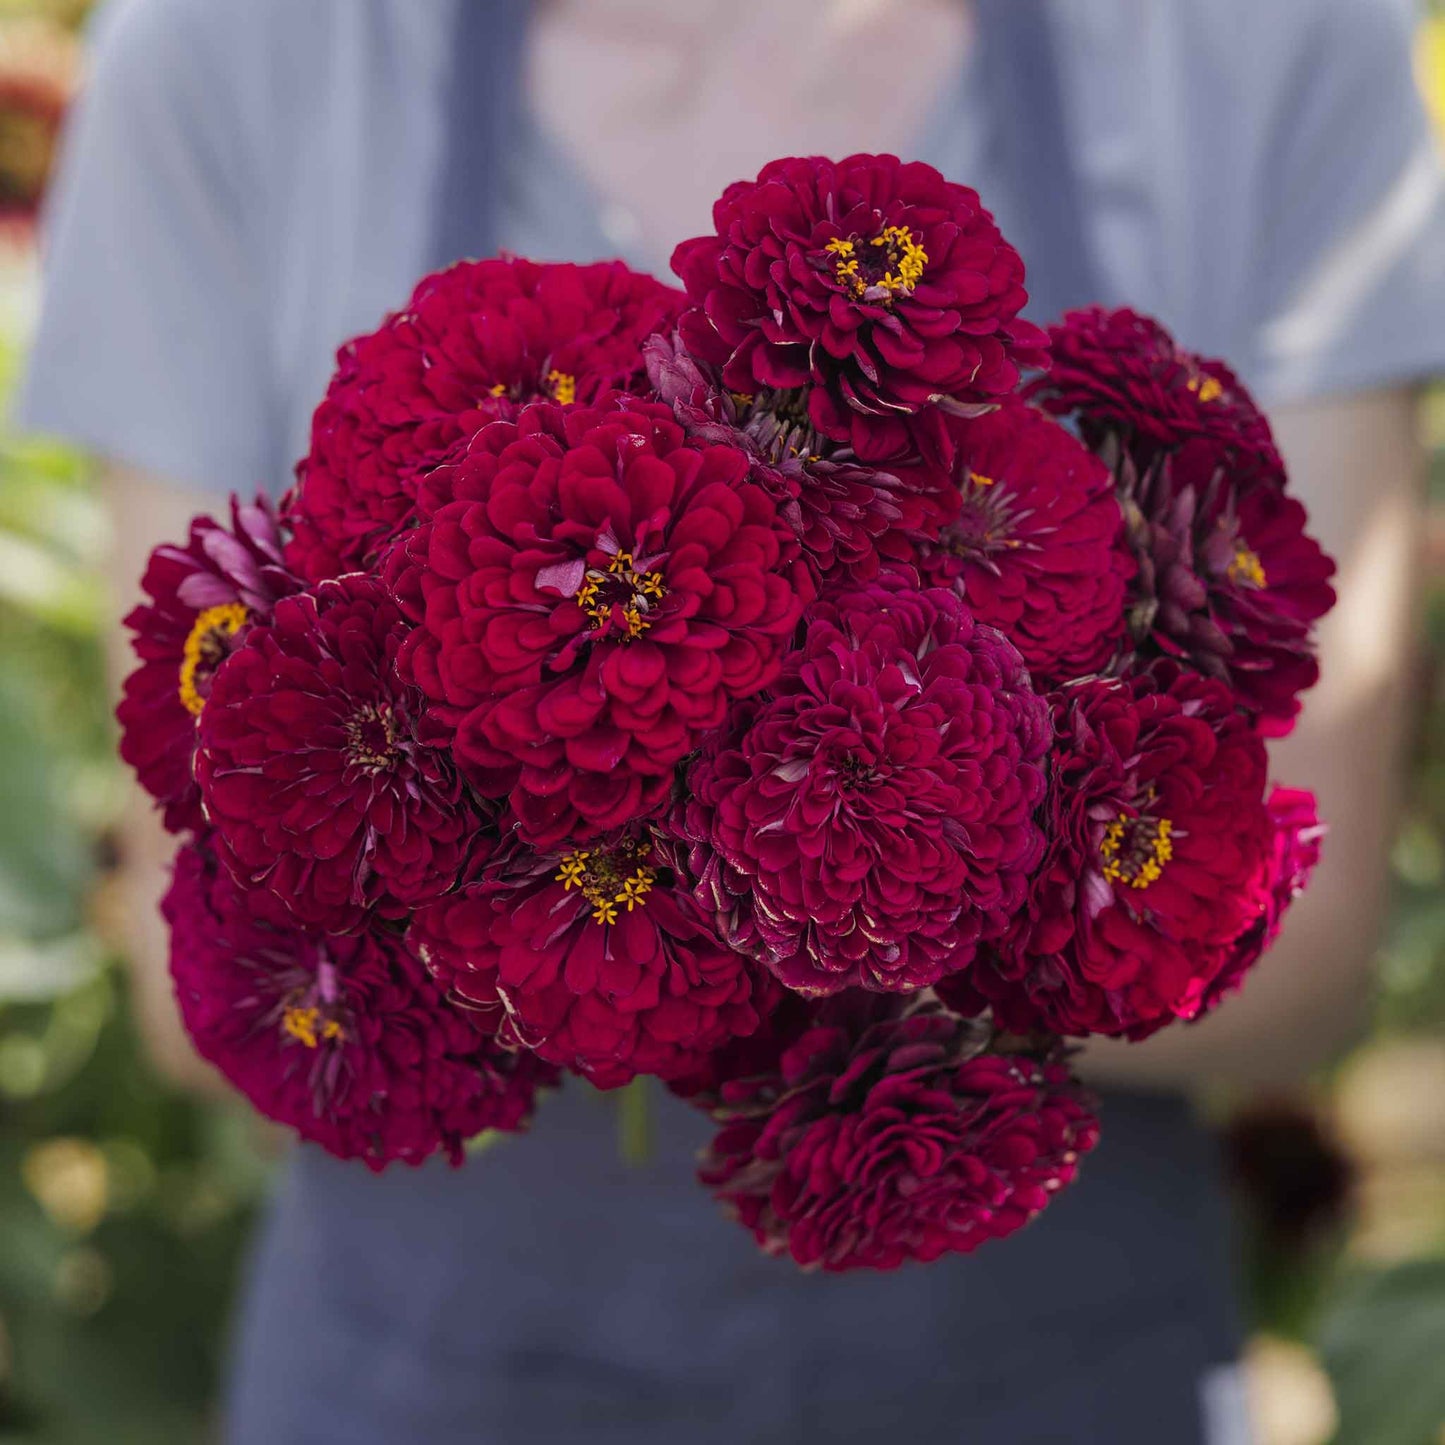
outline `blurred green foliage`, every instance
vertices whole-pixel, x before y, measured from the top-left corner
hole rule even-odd
[[[0,434],[0,758],[4,758],[0,834],[0,1441],[40,1445],[191,1445],[203,1438],[218,1376],[224,1321],[250,1213],[265,1180],[240,1113],[184,1098],[155,1079],[139,1054],[120,972],[89,920],[123,780],[115,763],[100,638],[108,610],[98,581],[106,530],[88,469],[69,451]],[[15,343],[0,336],[0,386],[8,388],[16,357]]]

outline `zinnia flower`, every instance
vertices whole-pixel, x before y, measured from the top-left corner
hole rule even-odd
[[[1193,1018],[1230,960],[1237,938],[1258,918],[1273,827],[1264,800],[1266,760],[1263,742],[1222,686],[1162,663],[1150,674],[1130,680],[1090,679],[1064,689],[1054,700],[1055,743],[1045,825],[1050,848],[1032,884],[1028,905],[1002,941],[981,952],[972,969],[942,982],[939,992],[967,1013],[991,1002],[1000,1025],[1012,1031],[1145,1036],[1176,1018]]]
[[[1023,264],[971,189],[948,182],[933,167],[885,156],[855,155],[836,163],[819,157],[772,161],[754,181],[732,184],[713,208],[716,234],[684,241],[671,258],[693,307],[681,319],[682,338],[695,357],[721,367],[725,386],[742,394],[805,389],[808,417],[819,433],[849,444],[865,462],[897,457],[912,449],[913,433],[938,406],[963,409],[991,403],[1016,387],[1022,368],[1043,362],[1044,333],[1017,318],[1026,300]]]
[[[1305,532],[1306,509],[1270,480],[1253,476],[1211,442],[1192,442],[1139,474],[1127,463],[1120,476],[1130,541],[1139,563],[1129,610],[1135,641],[1143,657],[1168,655],[1227,683],[1267,736],[1288,734],[1300,707],[1299,694],[1318,680],[1314,625],[1334,604],[1333,562]]]
[[[1124,539],[1124,520],[1108,470],[1076,438],[1032,408],[1011,398],[988,416],[954,425],[958,443],[952,477],[961,503],[936,542],[920,544],[916,563],[926,585],[955,588],[977,620],[1000,629],[1020,652],[1038,688],[1048,688],[1105,668],[1126,641],[1125,588],[1136,567]]]
[[[1050,363],[1048,372],[1031,384],[1030,394],[1056,415],[1076,415],[1086,442],[1097,448],[1109,435],[1116,435],[1142,467],[1158,452],[1201,437],[1226,447],[1251,465],[1283,476],[1283,466],[1267,420],[1245,387],[1222,361],[1202,357],[1183,349],[1160,323],[1130,310],[1093,307],[1070,312],[1049,330]]]
[[[505,257],[459,264],[421,281],[406,308],[340,350],[336,375],[313,421],[310,452],[298,467],[296,488],[288,501],[288,520],[296,531],[286,555],[311,582],[364,568],[411,511],[418,479],[488,420],[515,415],[517,406],[544,397],[566,403],[591,401],[608,389],[643,382],[641,344],[650,333],[671,328],[682,298],[677,292],[614,261],[581,266]]]
[[[1267,805],[1273,828],[1272,847],[1266,862],[1265,885],[1258,916],[1235,942],[1225,965],[1204,996],[1201,1013],[1208,1012],[1241,987],[1246,976],[1278,936],[1290,904],[1306,889],[1320,858],[1326,828],[1319,820],[1314,794],[1306,790],[1277,787],[1270,794]]]
[[[804,395],[799,391],[764,391],[749,395],[726,390],[715,368],[690,356],[680,341],[658,335],[644,346],[649,376],[661,400],[670,406],[690,437],[706,442],[725,443],[745,451],[753,460],[751,478],[764,485],[799,538],[805,558],[816,579],[843,578],[855,583],[868,580],[878,572],[881,558],[907,563],[919,541],[936,540],[943,522],[957,508],[957,498],[932,469],[916,466],[889,472],[860,462],[849,448],[819,434],[807,417]]]
[[[508,795],[524,834],[537,844],[596,836],[658,808],[668,798],[674,766],[723,720],[730,703],[770,684],[811,587],[792,531],[763,487],[749,479],[748,455],[730,446],[690,444],[665,406],[627,401],[609,410],[529,408],[517,423],[494,423],[477,435],[462,458],[428,480],[439,504],[393,559],[388,578],[420,624],[405,661],[439,719],[456,729],[454,754],[486,796]]]
[[[601,1088],[616,1087],[640,1073],[668,1076],[694,1067],[699,1056],[758,1026],[753,965],[720,941],[680,880],[669,848],[648,829],[629,829],[593,840],[586,847],[534,850],[518,840],[507,844],[465,887],[420,911],[411,926],[411,943],[454,999],[494,1022],[502,1039],[585,1075]]]
[[[248,505],[233,496],[229,530],[206,515],[193,521],[187,546],[161,545],[151,553],[142,585],[150,600],[134,608],[125,620],[140,665],[127,677],[117,715],[121,731],[120,754],[135,770],[142,785],[162,807],[165,826],[172,832],[199,829],[203,824],[193,766],[198,718],[206,704],[217,668],[245,639],[253,624],[268,621],[273,604],[302,585],[281,564],[281,538],[270,505],[263,497]]]
[[[997,631],[977,625],[956,595],[939,589],[917,593],[890,579],[822,602],[808,616],[805,639],[767,700],[741,714],[736,732],[709,740],[690,772],[685,824],[700,881],[697,896],[715,912],[730,941],[759,953],[784,984],[817,996],[854,986],[902,992],[922,988],[969,963],[980,940],[998,936],[1021,903],[1045,843],[1032,816],[1045,788],[1042,763],[1049,741],[1048,706],[1032,693],[1020,655]]]
[[[960,1018],[928,996],[905,1000],[855,994],[830,999],[780,1051],[771,1066],[728,1080],[712,1112],[721,1127],[699,1169],[700,1178],[769,1254],[789,1254],[800,1266],[830,1271],[895,1268],[907,1260],[931,1261],[1008,1235],[1033,1219],[1076,1174],[1079,1158],[1096,1144],[1099,1131],[1089,1102],[1058,1055],[988,1051],[988,1029]]]
[[[216,847],[239,880],[279,895],[298,919],[336,934],[357,928],[371,908],[393,917],[449,888],[457,877],[481,820],[443,750],[427,734],[422,696],[399,679],[394,662],[407,625],[380,582],[354,574],[278,604],[269,625],[255,628],[219,672],[202,722],[197,772],[208,819],[216,829]]]
[[[527,1054],[504,1051],[464,1013],[448,1006],[420,963],[394,936],[368,933],[339,937],[302,932],[289,925],[274,899],[241,890],[201,845],[182,850],[163,910],[172,930],[171,971],[183,1020],[196,1046],[261,1112],[342,1158],[361,1158],[375,1171],[398,1159],[414,1165],[440,1151],[458,1165],[465,1141],[488,1129],[515,1131],[527,1127],[537,1089],[557,1083],[556,1071]]]

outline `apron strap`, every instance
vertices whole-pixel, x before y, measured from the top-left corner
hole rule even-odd
[[[530,0],[451,0],[455,7],[443,116],[442,163],[438,169],[433,200],[429,269],[444,267],[462,258],[488,255],[498,248],[499,195],[506,173],[505,157],[521,133],[525,34]]]

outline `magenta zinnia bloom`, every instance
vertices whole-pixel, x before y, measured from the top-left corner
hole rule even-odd
[[[749,457],[734,447],[689,443],[667,407],[627,400],[609,410],[530,407],[516,423],[494,423],[477,435],[463,457],[427,480],[427,507],[436,506],[394,559],[388,575],[420,624],[405,663],[433,704],[433,715],[455,729],[454,755],[483,794],[509,798],[525,836],[539,844],[598,835],[658,808],[667,798],[675,765],[724,719],[729,704],[769,685],[811,588],[793,532],[764,488],[749,479]]]
[[[395,917],[453,885],[481,820],[443,750],[427,735],[422,696],[399,679],[394,662],[407,626],[381,583],[354,574],[278,604],[269,625],[256,628],[216,677],[201,728],[197,775],[217,848],[239,880],[278,895],[301,921],[337,934],[360,927],[370,909]]]
[[[1314,625],[1334,605],[1333,562],[1305,531],[1306,510],[1271,477],[1252,474],[1211,443],[1195,441],[1140,473],[1126,465],[1120,476],[1131,544],[1140,562],[1129,610],[1135,638],[1143,657],[1168,655],[1226,683],[1268,737],[1289,733],[1300,707],[1299,694],[1318,680]]]
[[[1237,938],[1258,918],[1273,830],[1264,799],[1265,746],[1224,687],[1162,663],[1152,673],[1132,680],[1089,679],[1056,694],[1051,786],[1045,822],[1050,849],[1032,884],[1027,908],[1000,943],[980,953],[974,967],[939,986],[950,1002],[968,1012],[990,1002],[1001,1025],[1013,1031],[1146,1036],[1175,1018],[1195,1018],[1208,991],[1227,966]]]
[[[1029,389],[1055,415],[1076,415],[1086,441],[1096,447],[1108,435],[1117,435],[1142,466],[1160,451],[1200,437],[1229,448],[1252,465],[1280,474],[1284,468],[1267,421],[1248,391],[1225,363],[1185,351],[1159,322],[1130,310],[1093,307],[1070,312],[1049,330],[1050,370]]]
[[[670,406],[691,438],[730,445],[745,451],[753,461],[751,477],[765,486],[798,537],[809,568],[818,579],[842,578],[855,583],[872,579],[883,560],[908,562],[917,544],[936,539],[946,518],[956,509],[956,499],[935,470],[918,466],[890,471],[862,464],[848,447],[821,435],[808,419],[801,392],[763,391],[750,396],[727,390],[715,368],[690,356],[678,340],[656,335],[645,346],[649,376],[661,400]]]
[[[695,1067],[698,1057],[758,1025],[753,965],[720,941],[678,877],[670,851],[648,829],[631,829],[596,839],[583,848],[534,850],[519,841],[506,845],[466,886],[418,913],[409,937],[438,980],[464,1005],[495,1021],[500,1037],[610,1089],[641,1073],[669,1076]]]
[[[723,383],[736,392],[803,391],[812,426],[872,461],[901,456],[911,449],[913,432],[935,406],[964,408],[992,402],[1017,386],[1021,368],[1042,363],[1045,335],[1017,317],[1026,301],[1023,264],[971,189],[947,181],[932,167],[887,156],[855,155],[836,163],[819,157],[772,161],[754,181],[732,184],[713,208],[716,234],[684,241],[671,258],[692,305],[681,321],[682,338],[693,355],[722,368]]]
[[[139,664],[127,678],[117,716],[121,731],[120,754],[135,770],[142,785],[162,807],[165,826],[172,832],[199,829],[203,824],[193,766],[197,726],[218,667],[242,643],[253,624],[267,621],[274,603],[302,585],[281,563],[281,538],[270,505],[263,497],[248,505],[233,496],[229,529],[205,515],[193,521],[187,546],[160,546],[151,553],[142,585],[150,600],[134,608],[125,620]]]
[[[828,1000],[777,1054],[771,1066],[729,1079],[712,1111],[721,1127],[700,1167],[700,1178],[769,1254],[789,1254],[800,1266],[831,1271],[896,1268],[907,1260],[932,1261],[947,1253],[967,1253],[1030,1222],[1076,1174],[1079,1158],[1096,1144],[1099,1130],[1089,1101],[1056,1055],[987,1052],[988,1033],[927,997],[907,1000],[852,994]]]
[[[935,543],[921,543],[916,564],[926,585],[955,588],[977,620],[1000,629],[1018,649],[1040,690],[1104,669],[1126,642],[1125,589],[1136,568],[1124,538],[1124,520],[1108,470],[1076,438],[1029,406],[1010,398],[996,411],[980,419],[954,424],[957,446],[952,479],[961,503]]]
[[[1247,975],[1278,936],[1290,904],[1305,890],[1319,861],[1326,828],[1319,820],[1314,794],[1306,790],[1277,787],[1270,794],[1267,805],[1273,829],[1272,846],[1267,859],[1263,892],[1258,916],[1233,945],[1227,962],[1206,993],[1200,1013],[1208,1012],[1241,987]]]
[[[731,941],[758,953],[786,986],[819,996],[855,986],[904,992],[922,988],[969,963],[980,940],[997,936],[1020,904],[1045,842],[1032,816],[1045,788],[1042,763],[1049,741],[1048,706],[1032,693],[1020,655],[998,632],[976,624],[954,593],[878,584],[820,602],[808,618],[805,640],[764,703],[745,711],[734,734],[709,740],[687,779],[692,793],[683,827],[694,842],[699,898],[714,910]]]
[[[295,930],[273,899],[241,890],[201,847],[190,846],[178,855],[175,878],[162,908],[172,929],[171,970],[182,1017],[195,1045],[261,1112],[342,1158],[360,1158],[376,1171],[396,1160],[418,1164],[439,1151],[459,1165],[464,1142],[487,1129],[514,1131],[527,1127],[537,1088],[557,1083],[556,1071],[527,1054],[506,1051],[478,1029],[467,1014],[448,1005],[421,965],[394,936],[365,934],[332,937]]]
[[[682,299],[676,291],[615,261],[579,266],[505,257],[459,264],[422,280],[405,308],[339,351],[337,372],[313,421],[310,454],[299,464],[297,487],[288,501],[288,520],[296,530],[287,557],[312,582],[366,567],[383,541],[409,516],[419,477],[490,419],[514,415],[518,405],[546,397],[565,403],[592,401],[607,389],[643,383],[641,344],[652,332],[671,329]]]

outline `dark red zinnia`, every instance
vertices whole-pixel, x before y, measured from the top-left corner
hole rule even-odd
[[[1208,992],[1228,965],[1237,939],[1259,917],[1273,829],[1264,799],[1266,759],[1263,742],[1223,686],[1162,663],[1152,673],[1132,680],[1086,680],[1055,695],[1055,743],[1045,825],[1050,847],[1031,887],[1028,905],[999,944],[981,952],[973,968],[940,985],[950,1002],[968,1011],[990,1002],[1002,1026],[1024,1034],[1038,1028],[1061,1034],[1103,1033],[1141,1038],[1174,1019],[1196,1017]]]
[[[676,291],[615,261],[581,266],[506,257],[461,263],[422,281],[406,306],[373,332],[350,342],[338,353],[338,369],[313,422],[310,452],[298,467],[297,486],[288,501],[288,520],[296,531],[287,553],[294,567],[313,582],[365,567],[383,541],[408,517],[419,478],[487,421],[515,414],[517,406],[540,398],[589,402],[611,387],[627,388],[643,381],[641,343],[655,331],[671,329],[682,299]]]
[[[279,603],[268,626],[255,628],[216,676],[201,727],[196,773],[219,851],[239,880],[280,896],[298,919],[333,933],[362,925],[370,909],[395,917],[453,885],[481,821],[443,749],[428,736],[422,696],[399,679],[394,660],[408,627],[381,583],[355,574]]]
[[[1032,693],[1020,655],[998,632],[977,624],[953,592],[917,592],[891,579],[822,601],[808,617],[805,640],[766,700],[741,712],[734,732],[709,739],[690,773],[684,828],[693,841],[698,893],[735,944],[756,952],[788,987],[816,996],[855,986],[900,992],[918,989],[969,963],[980,940],[998,936],[1021,903],[1044,842],[1032,815],[1045,787],[1042,762],[1049,742],[1048,706]]]
[[[1326,828],[1319,820],[1315,796],[1307,790],[1275,787],[1266,802],[1273,827],[1272,846],[1266,860],[1264,882],[1258,915],[1233,945],[1228,960],[1203,997],[1201,1014],[1212,1010],[1241,987],[1247,975],[1278,936],[1290,904],[1305,890],[1319,861]]]
[[[1130,542],[1139,562],[1128,613],[1140,657],[1170,656],[1226,683],[1268,737],[1289,733],[1300,707],[1299,694],[1318,679],[1314,624],[1334,605],[1333,562],[1306,532],[1306,510],[1272,476],[1260,475],[1211,442],[1195,441],[1139,472],[1126,462],[1119,477]]]
[[[409,938],[441,984],[461,1003],[495,1022],[500,1037],[583,1074],[601,1087],[616,1087],[642,1072],[667,1077],[695,1067],[698,1057],[759,1025],[753,965],[722,942],[680,881],[669,848],[647,829],[629,829],[596,839],[583,848],[534,850],[517,840],[505,846],[466,886],[416,914]]]
[[[1125,589],[1136,568],[1124,537],[1124,520],[1108,470],[1072,435],[1028,405],[1009,398],[993,414],[953,425],[958,444],[952,473],[960,504],[935,543],[920,543],[916,563],[926,585],[955,588],[977,620],[1000,629],[1021,653],[1036,686],[1042,690],[1102,669],[1122,650],[1126,639]]]
[[[893,459],[911,450],[913,433],[940,406],[958,409],[992,402],[1015,388],[1022,368],[1042,363],[1045,335],[1017,317],[1026,301],[1023,264],[973,192],[922,163],[903,164],[894,156],[855,155],[838,162],[817,157],[781,159],[766,166],[755,181],[731,185],[713,209],[716,234],[684,241],[671,258],[692,305],[681,321],[682,337],[692,354],[722,368],[723,383],[738,393],[806,390],[807,414],[819,433],[850,444],[863,460]]]
[[[517,423],[496,422],[480,432],[460,459],[428,478],[424,521],[394,558],[388,576],[419,623],[406,664],[433,704],[434,715],[455,730],[454,754],[471,779],[488,796],[509,796],[525,835],[538,844],[594,836],[652,811],[666,801],[675,764],[723,721],[729,704],[769,685],[811,588],[793,532],[764,488],[749,478],[749,457],[734,447],[689,442],[666,406],[625,400],[605,410],[528,407]]]
[[[488,1129],[515,1131],[527,1127],[537,1089],[557,1083],[556,1071],[528,1054],[503,1050],[464,1013],[449,1006],[421,965],[395,936],[365,933],[334,938],[290,927],[274,899],[241,890],[204,848],[192,845],[179,853],[174,881],[162,907],[171,929],[171,970],[180,1011],[196,1046],[261,1112],[342,1158],[361,1158],[375,1171],[398,1159],[414,1165],[440,1151],[458,1165],[465,1141]]]
[[[1007,1236],[1035,1217],[1076,1174],[1079,1158],[1096,1144],[1099,1130],[1089,1102],[1058,1055],[988,1051],[988,1028],[964,1020],[927,995],[907,1000],[852,993],[828,1000],[781,1048],[768,1068],[748,1060],[753,1071],[728,1080],[711,1112],[721,1126],[700,1167],[700,1178],[769,1254],[789,1254],[800,1266],[835,1271],[896,1268],[907,1260],[929,1261]]]
[[[1185,351],[1160,323],[1131,310],[1093,307],[1070,312],[1049,330],[1050,367],[1029,390],[1054,414],[1076,416],[1086,441],[1097,447],[1109,434],[1119,437],[1142,466],[1158,452],[1200,437],[1228,447],[1255,466],[1282,475],[1284,469],[1267,420],[1237,376],[1222,362]]]
[[[281,563],[281,537],[270,505],[263,497],[248,505],[233,496],[229,529],[205,515],[193,521],[187,546],[160,546],[151,553],[142,585],[150,600],[134,608],[125,619],[139,664],[127,678],[117,716],[121,729],[120,756],[134,768],[142,785],[162,807],[165,825],[172,832],[199,829],[203,823],[193,769],[197,720],[205,706],[217,668],[242,643],[253,624],[266,621],[276,600],[298,590],[301,584]]]
[[[861,463],[849,448],[819,434],[808,418],[803,393],[766,391],[748,395],[727,390],[715,368],[689,355],[679,339],[658,335],[645,346],[649,377],[661,400],[670,406],[690,436],[704,442],[729,444],[746,452],[753,461],[751,477],[766,487],[799,538],[805,560],[816,578],[864,582],[876,575],[881,561],[910,562],[916,544],[936,539],[944,522],[956,509],[956,498],[935,470],[917,466],[889,471]]]

